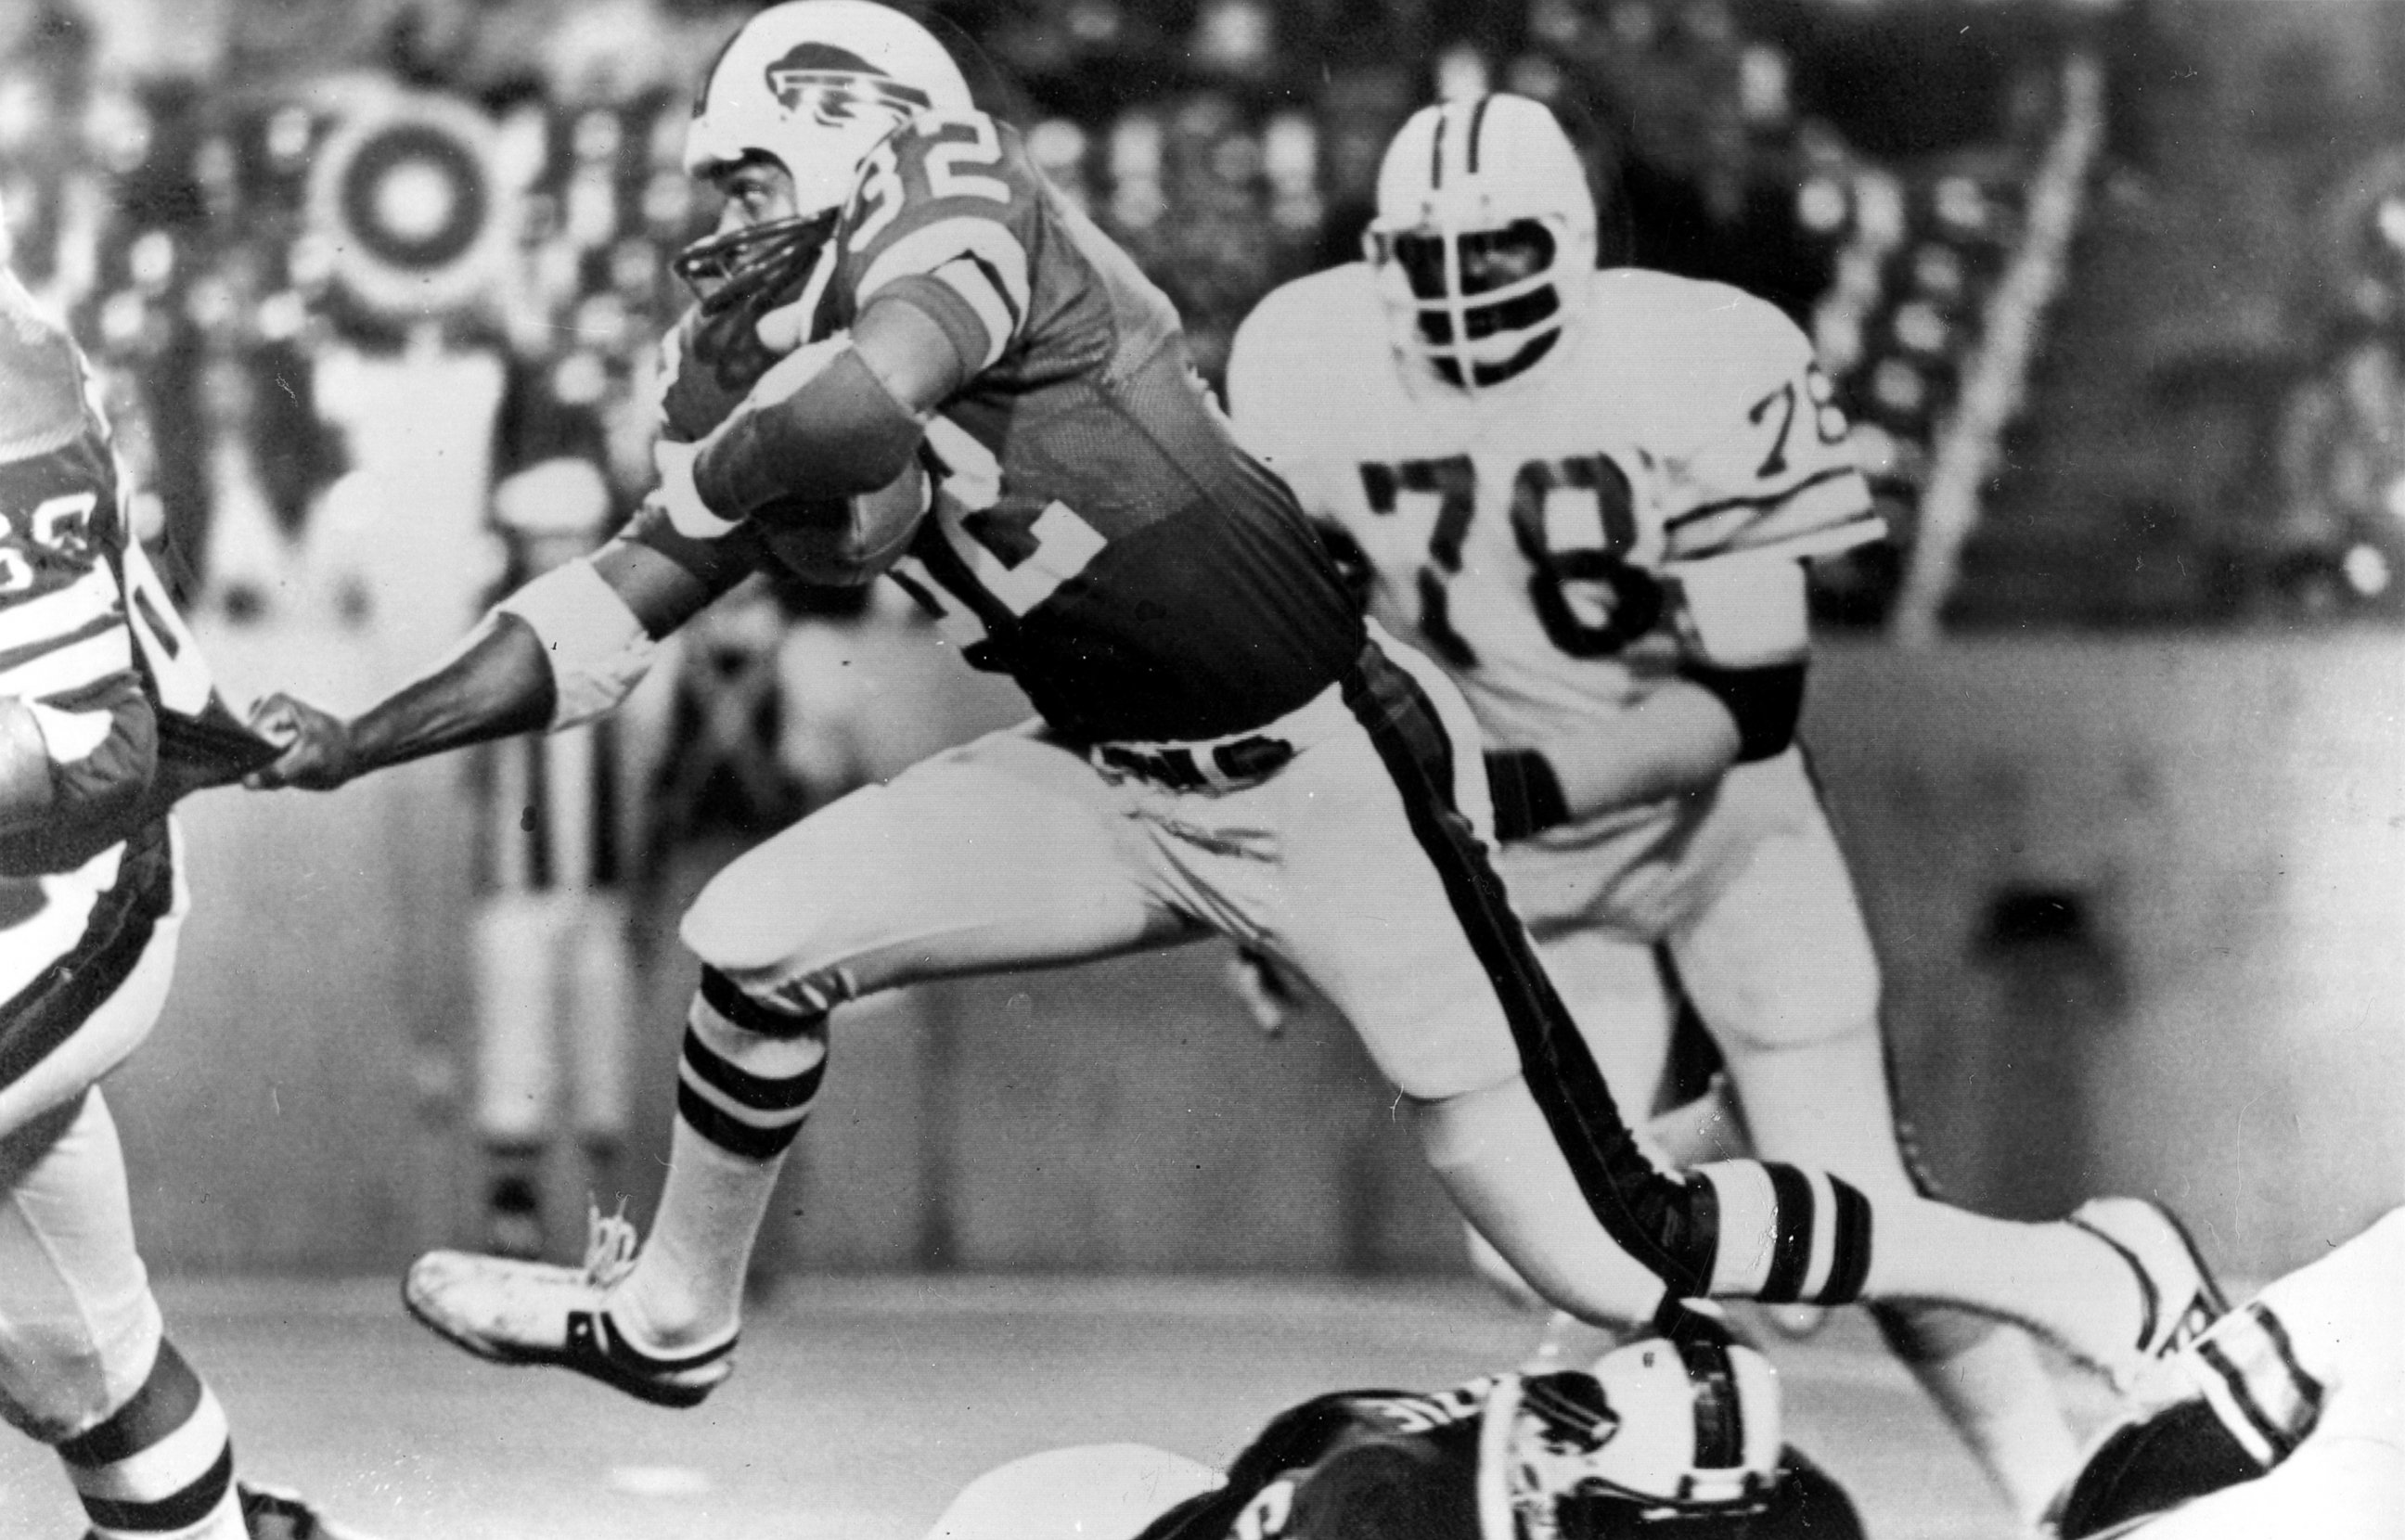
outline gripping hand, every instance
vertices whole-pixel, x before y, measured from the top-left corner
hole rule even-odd
[[[250,790],[269,790],[288,787],[329,791],[345,784],[358,774],[358,759],[349,726],[345,721],[279,692],[265,698],[251,707],[251,729],[283,750],[274,761],[244,779]]]

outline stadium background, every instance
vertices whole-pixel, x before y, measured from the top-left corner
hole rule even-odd
[[[987,88],[1186,313],[1208,369],[1259,292],[1355,248],[1379,147],[1417,101],[1482,79],[1553,98],[1616,175],[1624,251],[1768,294],[1808,327],[1840,385],[1898,541],[1889,553],[1821,568],[1810,734],[1883,948],[1901,1091],[1949,1189],[2005,1212],[2046,1213],[2092,1190],[2155,1191],[2184,1207],[2224,1267],[2259,1277],[2302,1261],[2405,1195],[2399,585],[2405,541],[2404,287],[2405,8],[2361,0],[1533,0],[1526,6],[1409,0],[973,0],[935,9],[979,45]],[[109,375],[161,550],[232,694],[281,688],[355,708],[456,635],[499,567],[485,510],[497,476],[563,453],[600,466],[621,507],[640,493],[648,343],[677,301],[663,261],[701,216],[674,168],[687,81],[745,6],[540,0],[9,0],[0,10],[0,186],[18,268],[69,311]],[[1264,1041],[1224,988],[1216,947],[936,988],[847,1017],[832,1082],[764,1251],[772,1270],[1329,1274],[1457,1273],[1458,1232],[1348,1034],[1319,1012]],[[213,793],[188,809],[198,903],[168,1018],[115,1085],[148,1256],[166,1273],[369,1272],[473,1234],[467,933],[480,835],[465,770],[439,761],[325,798]],[[830,791],[793,773],[814,707],[778,636],[840,657],[866,723],[846,750],[870,775],[1014,715],[1010,691],[944,658],[907,621],[789,594],[767,632],[723,625],[679,667],[739,679],[741,711],[671,734],[642,816],[634,1141],[658,1154],[688,966],[672,942],[678,901],[740,840]],[[629,1163],[638,1215],[658,1175]]]

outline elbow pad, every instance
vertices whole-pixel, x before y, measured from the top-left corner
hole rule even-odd
[[[922,436],[923,425],[849,345],[784,395],[762,399],[761,389],[709,441],[694,469],[695,486],[702,501],[720,517],[737,520],[787,506],[826,502],[886,486],[900,473]]]
[[[596,719],[615,708],[646,675],[657,651],[657,642],[645,632],[639,619],[587,559],[572,560],[532,580],[497,606],[497,611],[513,616],[533,630],[550,667],[555,689],[555,705],[547,731],[556,731]]]
[[[1497,841],[1507,843],[1525,838],[1567,821],[1570,813],[1556,771],[1541,752],[1529,749],[1487,751],[1484,757],[1489,783]]]
[[[1681,675],[1713,694],[1728,709],[1738,730],[1737,763],[1765,760],[1784,751],[1793,741],[1803,700],[1807,664],[1801,659],[1752,667],[1725,668],[1693,661],[1681,667]]]

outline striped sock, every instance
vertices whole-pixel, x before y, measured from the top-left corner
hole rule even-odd
[[[1872,1207],[1861,1192],[1840,1178],[1782,1163],[1744,1160],[1708,1163],[1694,1168],[1689,1180],[1698,1208],[1714,1215],[1716,1230],[1709,1293],[1712,1297],[1751,1298],[1770,1305],[1803,1302],[1825,1306],[1849,1304],[1859,1298],[1869,1269],[1872,1245]]]
[[[706,969],[684,1037],[670,1165],[656,1218],[635,1266],[617,1294],[620,1325],[655,1350],[703,1345],[734,1331],[752,1247],[785,1155],[816,1098],[827,1058],[826,1016],[781,1013],[743,994],[724,974]]]
[[[214,1395],[170,1343],[162,1340],[149,1374],[132,1397],[104,1422],[57,1446],[99,1540],[245,1540],[246,1533],[232,1481],[233,1460],[226,1417]]]

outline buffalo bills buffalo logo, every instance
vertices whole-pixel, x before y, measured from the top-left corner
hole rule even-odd
[[[807,112],[823,126],[839,127],[855,122],[864,107],[881,108],[905,117],[927,109],[931,104],[926,92],[892,79],[861,56],[822,42],[806,42],[790,50],[765,71],[769,91],[789,112]]]

